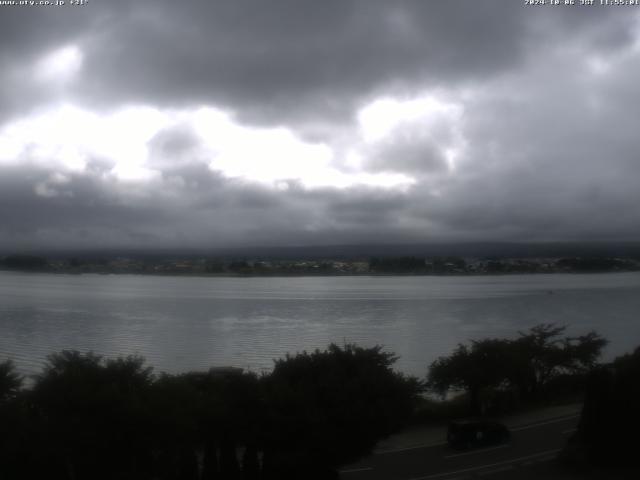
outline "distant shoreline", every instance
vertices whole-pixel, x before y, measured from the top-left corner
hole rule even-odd
[[[108,276],[112,275],[135,276],[201,278],[316,278],[339,277],[457,277],[501,277],[525,275],[591,275],[636,273],[640,272],[640,270],[577,271],[561,271],[541,272],[537,271],[505,272],[488,273],[484,272],[454,273],[376,273],[372,272],[358,273],[287,273],[244,274],[232,273],[191,273],[169,272],[136,272],[132,271],[116,272],[82,271],[21,270],[0,268],[0,272],[5,273],[64,275],[75,276],[85,275]]]
[[[404,256],[390,257],[372,257],[367,260],[355,257],[350,259],[304,259],[282,260],[247,258],[241,259],[225,259],[213,257],[144,259],[133,257],[108,257],[55,259],[31,255],[11,255],[0,259],[0,269],[11,271],[76,274],[90,273],[101,274],[138,274],[171,276],[230,277],[302,277],[325,276],[474,276],[553,273],[600,273],[630,271],[640,271],[640,260],[636,258],[606,257],[538,257],[532,258],[510,257],[486,257],[482,258],[451,256],[439,257]]]

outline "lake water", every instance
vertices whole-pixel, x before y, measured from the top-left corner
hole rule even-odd
[[[0,272],[0,358],[11,357],[23,373],[37,373],[49,353],[65,349],[91,350],[107,357],[135,353],[145,356],[157,371],[175,372],[227,365],[239,366],[258,372],[271,369],[273,361],[286,353],[325,347],[331,342],[355,342],[363,346],[382,345],[401,356],[396,368],[411,374],[424,375],[430,362],[440,355],[447,354],[459,342],[491,336],[510,337],[541,322],[555,322],[568,326],[567,334],[579,334],[594,329],[611,341],[604,354],[607,359],[640,346],[640,273],[435,277],[306,277],[284,278],[211,278],[122,275],[61,275]]]

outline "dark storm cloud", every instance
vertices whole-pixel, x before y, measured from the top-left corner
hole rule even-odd
[[[168,105],[214,102],[225,105],[256,121],[281,123],[292,119],[305,120],[315,116],[348,116],[358,101],[391,83],[412,91],[416,81],[459,83],[518,65],[528,42],[533,41],[532,14],[513,2],[343,1],[280,0],[275,2],[241,1],[194,1],[182,6],[173,1],[137,2],[97,2],[89,8],[13,9],[0,22],[4,45],[13,46],[2,54],[6,66],[39,55],[47,44],[77,42],[86,49],[85,72],[82,81],[70,95],[103,106],[118,102],[146,102]],[[567,22],[579,26],[587,20],[575,20],[577,16],[567,16]],[[15,97],[5,91],[4,101],[10,104]]]
[[[3,8],[0,19],[0,247],[33,246],[164,246],[191,247],[235,245],[388,242],[491,239],[498,240],[639,239],[640,232],[637,116],[633,106],[640,103],[636,79],[640,76],[639,19],[636,10],[593,7],[528,7],[513,1],[256,1],[237,0],[180,2],[95,1],[82,8]],[[35,123],[32,143],[15,153],[2,153],[3,138],[12,152],[12,136],[3,129],[63,102],[76,105],[101,117],[130,105],[148,106],[174,118],[145,141],[148,179],[126,180],[116,175],[117,160],[78,148],[88,158],[83,168],[69,168],[64,148],[39,149],[36,139],[43,127]],[[284,174],[277,182],[228,174],[218,155],[271,135],[288,145],[305,141],[332,151],[330,166],[348,178],[342,185],[314,177],[321,169],[303,178]],[[401,119],[373,142],[364,138],[358,112],[376,99],[393,98],[400,104],[428,95],[459,113],[425,112]],[[202,105],[222,109],[239,128],[205,138],[190,120]],[[240,150],[243,160],[276,172],[284,163],[296,168],[308,158],[288,157],[276,149]],[[51,53],[70,46],[76,49],[68,77],[38,76],[38,65]],[[402,174],[409,180],[377,188],[366,175]],[[276,136],[275,127],[285,127],[290,137]],[[107,142],[117,146],[127,140],[116,136]],[[361,160],[354,165],[347,160],[351,153]]]
[[[112,180],[97,176],[84,175],[55,179],[56,172],[41,168],[4,169],[0,182],[0,215],[3,221],[0,231],[0,247],[28,248],[45,246],[49,248],[74,247],[143,247],[151,245],[165,247],[208,247],[254,245],[302,244],[320,242],[333,244],[358,241],[363,234],[371,238],[388,236],[388,222],[393,226],[406,201],[404,195],[363,188],[343,190],[328,188],[312,191],[294,187],[283,193],[252,183],[225,179],[203,167],[191,164],[174,171],[184,180],[179,183],[168,181],[148,185],[141,190],[130,186],[125,193],[116,193]]]
[[[640,92],[630,87],[631,79],[640,74],[640,60],[637,49],[630,48],[631,41],[621,45],[616,54],[603,58],[612,64],[599,73],[589,72],[589,57],[560,53],[549,55],[545,64],[518,73],[506,83],[502,80],[486,86],[475,102],[469,102],[466,111],[466,141],[473,146],[460,161],[459,174],[445,186],[441,197],[417,209],[420,216],[438,222],[444,230],[489,238],[497,236],[513,239],[619,239],[632,240],[640,237],[640,216],[635,206],[640,199],[640,179],[637,162],[640,151],[632,106],[640,101]]]
[[[133,2],[115,0],[111,2],[93,2],[91,8],[33,7],[3,7],[0,16],[0,122],[11,115],[22,114],[27,110],[52,99],[59,90],[55,84],[43,85],[33,81],[33,66],[43,55],[56,48],[69,43],[85,43],[92,32],[111,22],[130,14],[129,10]]]
[[[215,103],[227,106],[249,120],[267,123],[290,123],[310,121],[315,117],[345,118],[364,99],[390,86],[410,92],[422,84],[443,85],[462,84],[519,66],[531,48],[544,48],[548,41],[560,42],[567,29],[578,31],[604,23],[609,12],[556,12],[548,15],[524,10],[517,2],[493,1],[486,2],[362,1],[329,0],[324,2],[292,0],[269,2],[240,0],[220,2],[191,2],[188,8],[178,7],[175,2],[154,2],[153,8],[143,2],[131,2],[129,9],[114,13],[114,21],[99,24],[87,37],[87,75],[79,94],[85,101],[144,101],[158,104]],[[595,48],[615,48],[624,38],[625,28],[601,31]]]
[[[0,22],[3,47],[0,58],[5,71],[39,55],[49,46],[76,42],[86,51],[85,74],[70,96],[106,106],[114,103],[135,102],[170,105],[214,102],[232,108],[253,119],[271,123],[327,115],[348,116],[359,101],[390,85],[413,92],[419,84],[461,84],[519,66],[528,52],[561,41],[568,30],[574,34],[593,27],[598,32],[594,48],[618,48],[628,34],[624,19],[616,18],[617,28],[599,28],[615,13],[610,9],[558,9],[544,12],[524,8],[518,2],[412,1],[279,0],[275,2],[249,0],[219,1],[193,1],[185,5],[163,0],[151,2],[137,1],[94,2],[87,8],[24,8],[4,9]],[[4,91],[4,103],[9,105],[32,96],[41,97],[47,94],[34,88],[27,96]]]

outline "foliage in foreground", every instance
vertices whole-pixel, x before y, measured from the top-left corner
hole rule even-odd
[[[638,439],[640,432],[640,346],[632,353],[616,358],[613,363],[597,368],[589,375],[584,405],[577,432],[571,440],[565,452],[565,459],[587,466],[592,465],[608,467],[637,467]]]
[[[107,360],[95,354],[65,351],[49,356],[47,364],[30,389],[21,389],[21,380],[10,362],[0,364],[0,478],[9,480],[38,478],[78,480],[83,479],[260,479],[336,478],[338,466],[368,452],[379,439],[400,428],[410,415],[421,388],[420,382],[391,370],[396,358],[379,347],[369,348],[330,345],[327,350],[299,354],[278,360],[272,373],[259,378],[253,374],[230,370],[155,375],[140,356]]]
[[[472,414],[483,414],[482,393],[488,390],[509,392],[520,401],[535,400],[556,380],[565,376],[584,376],[594,367],[607,341],[593,331],[579,337],[562,337],[566,327],[559,327],[553,324],[541,324],[532,328],[526,333],[520,332],[517,339],[488,339],[473,341],[469,345],[459,344],[451,355],[440,357],[429,366],[428,385],[432,391],[443,394],[452,389],[462,390],[468,393],[470,401],[469,407]]]

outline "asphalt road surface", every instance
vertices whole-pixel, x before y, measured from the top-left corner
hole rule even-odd
[[[372,455],[340,471],[341,480],[460,480],[468,478],[502,477],[505,472],[511,472],[516,479],[518,469],[525,469],[533,465],[553,460],[566,443],[568,437],[575,429],[580,416],[572,415],[522,426],[511,428],[511,441],[507,444],[465,451],[453,450],[443,443],[400,449]]]

